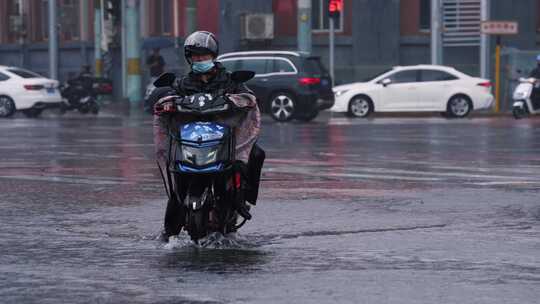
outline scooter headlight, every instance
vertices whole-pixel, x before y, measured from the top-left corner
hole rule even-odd
[[[212,147],[198,148],[187,146],[182,146],[182,160],[193,165],[198,166],[204,166],[209,165],[216,162],[218,155],[220,145],[217,145]]]

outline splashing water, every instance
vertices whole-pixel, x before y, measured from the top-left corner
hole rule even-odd
[[[223,234],[219,232],[214,232],[203,238],[198,240],[198,242],[193,242],[187,234],[182,233],[176,236],[171,236],[168,243],[164,245],[164,249],[174,249],[192,247],[198,248],[217,249],[243,249],[248,248],[253,246],[247,239],[233,232],[234,233]]]

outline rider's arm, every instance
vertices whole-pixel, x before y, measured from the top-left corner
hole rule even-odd
[[[240,127],[243,128],[239,132],[237,139],[236,151],[245,151],[249,154],[250,147],[257,141],[260,131],[260,112],[257,103],[256,97],[250,89],[246,85],[242,83],[230,94],[226,96],[238,107],[243,108],[247,112]]]
[[[243,83],[236,86],[236,88],[226,95],[238,108],[244,108],[248,110],[257,106],[256,98],[252,91]]]

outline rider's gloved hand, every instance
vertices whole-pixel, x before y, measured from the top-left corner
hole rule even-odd
[[[159,115],[161,115],[168,114],[176,112],[176,101],[178,98],[178,96],[167,96],[158,100],[154,106],[154,114]]]

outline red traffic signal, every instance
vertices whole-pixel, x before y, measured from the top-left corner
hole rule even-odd
[[[341,14],[343,7],[343,0],[330,0],[329,3],[328,8],[329,16],[332,17],[337,18]]]

